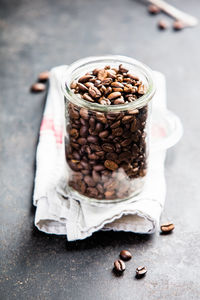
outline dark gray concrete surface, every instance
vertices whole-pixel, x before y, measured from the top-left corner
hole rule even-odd
[[[199,189],[200,151],[200,100],[199,96],[200,66],[200,28],[187,29],[181,32],[173,32],[171,28],[163,33],[156,28],[156,23],[162,16],[149,16],[143,2],[131,0],[34,0],[0,0],[0,224],[0,300],[25,299],[61,299],[65,300],[116,299],[147,299],[151,300],[176,299],[200,299],[200,223],[199,219],[200,205]],[[165,212],[162,219],[172,220],[176,226],[174,233],[168,236],[163,236],[158,233],[149,236],[126,233],[99,232],[86,240],[75,242],[67,242],[65,237],[52,236],[41,233],[33,226],[34,212],[32,205],[32,195],[36,144],[45,98],[45,94],[33,95],[29,93],[29,87],[36,78],[39,72],[61,64],[69,64],[79,58],[91,55],[110,54],[124,54],[134,57],[165,74],[167,79],[168,107],[179,115],[183,121],[185,133],[179,144],[168,152],[166,163],[167,195]],[[127,265],[127,270],[122,278],[115,277],[111,271],[113,262],[122,248],[129,248],[133,254],[133,258]],[[200,13],[200,3],[196,0],[175,0],[170,2],[199,17]],[[148,273],[145,279],[137,281],[134,277],[135,268],[142,263],[148,267]]]

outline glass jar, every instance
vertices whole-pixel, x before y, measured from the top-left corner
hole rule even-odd
[[[149,117],[150,119],[150,102],[155,92],[155,85],[153,80],[152,71],[142,63],[129,57],[111,55],[113,56],[91,57],[83,59],[77,61],[68,67],[63,75],[62,89],[64,94],[65,104],[66,133],[65,142],[66,163],[68,177],[68,181],[67,185],[70,192],[80,200],[86,200],[92,203],[113,203],[130,199],[141,191],[144,184],[146,175],[148,171]],[[105,105],[89,102],[83,99],[72,91],[70,87],[72,81],[76,80],[87,73],[97,68],[103,68],[109,64],[114,69],[121,64],[130,71],[128,72],[137,75],[146,87],[146,92],[144,95],[132,102],[118,105]]]

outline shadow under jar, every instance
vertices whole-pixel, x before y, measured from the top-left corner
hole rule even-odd
[[[155,92],[155,87],[152,75],[152,71],[145,65],[131,58],[123,56],[104,56],[100,57],[90,57],[79,60],[68,67],[63,75],[62,89],[64,94],[65,102],[66,135],[65,140],[66,168],[67,166],[68,180],[67,185],[69,190],[79,199],[86,200],[92,203],[112,203],[127,200],[142,191],[148,169],[148,148],[149,132],[150,102]],[[135,90],[128,90],[132,85],[135,85]],[[114,98],[108,95],[114,93]],[[102,93],[98,94],[96,88]],[[120,91],[123,96],[119,97]],[[109,92],[106,94],[105,89]]]

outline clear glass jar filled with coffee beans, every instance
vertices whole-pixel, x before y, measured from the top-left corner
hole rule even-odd
[[[150,102],[155,92],[155,87],[152,75],[152,71],[142,63],[130,58],[122,56],[103,56],[101,57],[90,57],[79,60],[66,68],[63,78],[62,88],[64,93],[65,103],[66,131],[65,145],[68,179],[67,185],[71,192],[79,198],[95,203],[113,203],[129,199],[140,192],[144,184],[146,175],[148,171],[148,146],[149,130]]]

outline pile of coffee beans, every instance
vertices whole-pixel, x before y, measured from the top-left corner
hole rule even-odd
[[[80,94],[83,99],[92,102],[96,102],[103,105],[117,105],[131,102],[135,100],[141,96],[145,94],[145,87],[137,75],[131,74],[128,69],[126,69],[121,63],[118,69],[107,66],[102,69],[96,69],[92,71],[79,78],[77,82],[73,81],[70,86],[74,93]]]
[[[145,106],[139,109],[128,110],[119,112],[99,112],[81,107],[70,102],[67,106],[69,118],[67,126],[66,151],[66,160],[71,170],[70,175],[69,185],[80,193],[88,197],[99,199],[122,199],[129,196],[142,186],[143,180],[140,179],[146,175],[147,162],[146,151],[146,126],[148,111],[148,107]],[[109,65],[102,69],[96,69],[80,77],[78,80],[71,83],[71,89],[86,101],[106,106],[111,105],[122,105],[136,100],[145,93],[146,88],[139,78],[134,74],[132,74],[124,67],[120,64],[118,68],[111,68]]]

